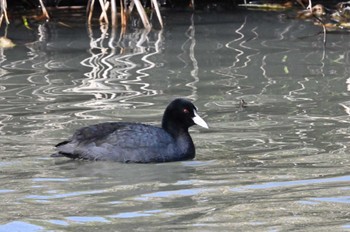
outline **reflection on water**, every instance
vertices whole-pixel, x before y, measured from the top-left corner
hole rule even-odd
[[[2,207],[0,231],[78,231],[152,230],[239,231],[313,231],[328,230],[343,231],[349,229],[348,213],[350,184],[348,150],[349,132],[349,43],[347,34],[328,34],[327,47],[323,47],[322,36],[317,35],[320,29],[309,23],[282,17],[281,13],[237,12],[191,13],[187,12],[165,13],[167,24],[163,30],[130,29],[126,32],[104,26],[87,28],[81,19],[65,15],[59,17],[68,27],[54,21],[34,26],[29,30],[10,25],[7,34],[18,46],[10,49],[0,48],[0,100],[1,186]],[[210,125],[211,130],[190,129],[197,148],[197,157],[194,161],[144,165],[97,162],[93,163],[50,158],[53,144],[70,135],[74,129],[87,124],[105,121],[136,121],[159,124],[164,108],[171,99],[179,96],[188,97],[194,101]],[[242,98],[249,104],[247,108],[238,107]]]
[[[157,90],[151,89],[149,84],[146,78],[150,76],[147,71],[154,68],[157,65],[151,60],[153,56],[159,54],[162,49],[162,31],[156,31],[138,30],[133,33],[123,35],[123,31],[120,31],[120,36],[116,38],[116,28],[112,29],[110,36],[108,34],[108,26],[101,26],[101,34],[95,39],[91,27],[89,31],[90,43],[89,53],[92,55],[80,63],[84,66],[88,67],[92,70],[85,74],[88,78],[84,80],[81,86],[74,87],[71,91],[76,93],[83,92],[94,93],[96,101],[91,102],[90,106],[95,106],[102,103],[104,107],[108,107],[110,100],[117,99],[122,103],[127,104],[127,99],[132,99],[140,95],[154,95],[159,94]],[[133,59],[138,60],[141,64],[136,64]],[[131,102],[129,106],[136,104]]]

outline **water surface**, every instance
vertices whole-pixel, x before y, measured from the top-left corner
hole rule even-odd
[[[204,231],[350,231],[349,205],[350,201],[349,121],[350,45],[348,32],[329,33],[324,48],[320,28],[308,22],[282,17],[284,13],[239,11],[235,12],[164,12],[166,24],[164,30],[152,30],[128,29],[124,35],[119,31],[97,26],[90,29],[84,24],[84,13],[69,15],[60,12],[50,23],[32,25],[31,31],[17,23],[11,24],[6,34],[18,45],[14,48],[1,50],[0,89],[1,200],[0,231],[122,231],[126,230],[147,231],[183,230]],[[109,121],[135,121],[158,125],[164,109],[171,99],[181,96],[193,100],[210,127],[209,131],[195,126],[190,130],[197,149],[196,159],[192,161],[157,164],[131,164],[71,161],[66,159],[54,159],[48,156],[54,152],[53,145],[70,136],[75,129],[88,124]],[[242,98],[249,107],[240,108],[239,103]]]

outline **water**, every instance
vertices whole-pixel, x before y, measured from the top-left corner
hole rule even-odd
[[[1,178],[0,183],[0,231],[150,231],[181,230],[206,231],[350,231],[349,205],[350,201],[349,143],[350,103],[349,99],[350,45],[348,33],[330,33],[327,37],[327,47],[323,48],[321,29],[309,22],[280,17],[284,13],[239,11],[235,12],[164,13],[166,24],[164,31],[130,29],[121,37],[120,30],[112,31],[96,26],[89,30],[84,23],[84,13],[55,12],[56,18],[48,24],[32,24],[30,31],[16,21],[8,27],[7,36],[17,44],[15,48],[1,50],[0,89],[1,106],[0,111]],[[88,124],[109,121],[136,121],[158,125],[164,109],[170,100],[179,96],[192,99],[209,125],[209,130],[193,126],[191,133],[197,148],[197,158],[192,161],[157,164],[129,164],[98,162],[84,162],[50,158],[54,144],[70,136],[75,129]],[[239,108],[241,98],[248,104],[248,108]]]

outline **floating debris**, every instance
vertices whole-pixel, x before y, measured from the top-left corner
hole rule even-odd
[[[326,15],[325,9],[323,5],[319,4],[317,4],[310,9],[312,10],[307,9],[303,10],[297,12],[297,18],[304,19],[316,17],[321,17]]]
[[[271,3],[261,4],[253,3],[241,4],[237,5],[240,6],[250,8],[255,8],[265,10],[284,10],[288,9],[292,7],[292,3],[291,5],[290,2],[285,3],[287,4],[279,4]]]
[[[14,44],[16,43],[11,42],[13,41],[8,38],[4,36],[2,37],[0,37],[0,48],[11,48],[17,45]]]
[[[240,110],[241,109],[248,107],[247,103],[242,99],[240,99],[239,106]]]

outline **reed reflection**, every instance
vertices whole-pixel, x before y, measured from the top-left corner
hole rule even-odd
[[[259,55],[263,52],[259,48],[258,44],[260,35],[256,27],[251,27],[250,18],[246,16],[242,21],[236,25],[231,36],[231,40],[223,42],[224,46],[221,50],[225,53],[231,54],[231,59],[228,61],[230,65],[223,65],[222,67],[213,69],[211,72],[226,79],[225,87],[232,87],[226,92],[229,99],[232,96],[238,96],[239,100],[244,94],[246,99],[252,104],[252,98],[246,95],[251,91],[252,88],[256,88],[260,89],[263,82],[257,80],[254,87],[249,82],[249,77],[252,76],[259,78],[256,71],[259,70],[260,59]]]
[[[185,64],[186,65],[191,65],[192,71],[191,69],[190,74],[193,79],[193,81],[187,82],[185,86],[190,88],[191,90],[191,95],[187,96],[189,98],[195,100],[197,99],[197,90],[196,83],[199,82],[198,72],[199,68],[198,69],[198,64],[195,53],[196,40],[195,31],[194,14],[192,14],[190,20],[191,24],[190,25],[185,33],[186,38],[188,39],[181,45],[182,54],[178,56],[180,60],[182,60]],[[187,62],[185,58],[186,57],[187,49],[189,54],[188,55],[190,59],[190,62]]]
[[[112,27],[111,32],[106,25],[101,25],[99,32],[94,32],[90,26],[88,29],[90,41],[89,57],[81,61],[81,65],[92,69],[84,75],[88,78],[83,80],[81,84],[71,89],[72,92],[93,94],[94,99],[83,104],[90,106],[116,107],[109,104],[110,101],[116,102],[124,106],[131,106],[136,107],[140,105],[150,105],[150,102],[137,102],[132,99],[142,96],[151,96],[159,94],[161,92],[150,87],[151,80],[146,78],[151,75],[147,72],[156,67],[156,63],[152,61],[151,57],[155,56],[161,52],[163,44],[162,30],[158,31],[139,29],[126,33],[122,30],[119,31],[119,35],[117,38],[117,29]]]
[[[3,46],[0,46],[0,78],[6,75],[8,72],[7,70],[3,68],[3,64],[6,60],[6,56],[4,50],[7,49]],[[1,91],[4,87],[0,85],[0,89]],[[5,36],[6,38],[6,35]]]

